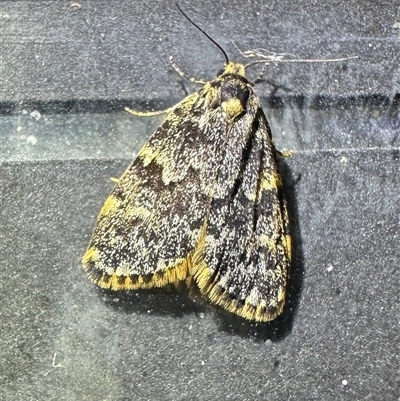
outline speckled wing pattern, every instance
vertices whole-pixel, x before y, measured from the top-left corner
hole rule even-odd
[[[122,176],[101,210],[90,244],[83,258],[83,265],[92,281],[104,288],[123,290],[157,287],[184,280],[197,285],[203,295],[213,303],[249,320],[266,321],[273,319],[283,311],[291,253],[286,204],[282,194],[282,185],[276,162],[276,153],[268,124],[261,107],[259,99],[246,79],[244,65],[229,62],[219,76],[175,106]]]

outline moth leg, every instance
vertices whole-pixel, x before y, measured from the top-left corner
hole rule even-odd
[[[165,110],[157,111],[153,111],[143,112],[134,110],[127,107],[125,107],[125,110],[131,114],[134,115],[139,116],[150,117],[159,115],[166,114],[173,110],[173,109],[175,106]]]
[[[183,78],[188,80],[192,82],[193,83],[204,85],[207,83],[204,81],[198,80],[194,78],[190,77],[183,72],[174,61],[172,56],[170,56],[170,62],[175,71]]]
[[[278,156],[283,157],[290,157],[296,152],[293,150],[289,150],[285,151],[283,150],[281,151],[275,148],[275,152]],[[272,143],[274,143],[273,139],[272,138]]]
[[[169,113],[174,109],[176,105],[172,107],[164,110],[156,111],[151,111],[145,112],[137,111],[127,107],[125,107],[125,110],[131,114],[137,116],[145,117],[149,117],[156,116]],[[175,71],[183,78],[188,80],[196,84],[206,85],[206,81],[197,80],[186,75],[177,65],[174,61],[172,55],[170,58],[170,62]]]
[[[279,156],[284,157],[290,157],[296,152],[292,150],[284,151],[280,151],[276,149],[276,152]]]
[[[263,77],[267,67],[269,64],[270,63],[265,63],[263,66],[263,67],[256,79],[255,79],[253,83],[254,85],[261,81],[262,77]]]

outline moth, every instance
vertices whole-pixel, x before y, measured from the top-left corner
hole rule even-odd
[[[272,320],[283,311],[291,257],[291,244],[287,207],[283,194],[282,183],[277,164],[277,155],[270,128],[253,85],[246,77],[246,66],[230,61],[225,53],[226,64],[217,77],[170,109],[164,121],[123,174],[102,208],[88,248],[83,258],[83,265],[91,280],[102,288],[117,290],[131,290],[164,286],[181,281],[197,286],[203,296],[212,303],[249,320],[263,322]]]

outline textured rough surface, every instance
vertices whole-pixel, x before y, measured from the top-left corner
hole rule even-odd
[[[134,118],[123,110],[127,106],[145,111],[168,108],[198,89],[178,77],[167,61],[170,55],[187,74],[209,81],[222,67],[222,55],[184,21],[171,0],[137,1],[82,0],[72,7],[70,1],[19,1],[0,2],[1,69],[0,85],[0,399],[43,401],[217,400],[320,401],[399,401],[399,307],[400,81],[398,3],[393,1],[368,2],[287,0],[224,1],[181,1],[182,8],[227,50],[232,60],[241,62],[231,40],[242,50],[260,47],[305,58],[332,58],[356,55],[360,58],[344,64],[272,64],[255,90],[259,93],[277,148],[295,149],[295,155],[279,162],[293,233],[293,266],[287,289],[287,307],[274,321],[263,324],[250,323],[196,298],[196,302],[172,288],[141,290],[132,295],[100,290],[86,279],[80,260],[90,239],[98,212],[114,185],[109,177],[119,177],[161,123],[161,119]]]
[[[288,286],[288,303],[282,315],[268,324],[255,324],[198,301],[194,302],[174,290],[141,290],[129,297],[123,293],[102,293],[86,277],[79,261],[89,240],[97,213],[113,185],[109,179],[122,173],[129,161],[87,161],[39,162],[2,164],[0,172],[2,198],[0,263],[2,347],[0,351],[0,399],[8,401],[27,398],[38,400],[130,400],[133,394],[140,400],[185,400],[197,396],[201,400],[213,400],[217,398],[265,399],[265,393],[273,400],[345,400],[382,399],[396,401],[399,394],[398,357],[399,331],[394,318],[400,314],[398,301],[399,225],[398,219],[400,178],[398,151],[329,152],[299,153],[285,160],[281,166],[294,233],[292,276]]]

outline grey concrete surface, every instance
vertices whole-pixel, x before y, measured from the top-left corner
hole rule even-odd
[[[328,58],[358,55],[358,59],[338,63],[270,65],[256,89],[269,119],[278,148],[295,149],[295,155],[280,162],[289,205],[294,243],[294,258],[285,314],[269,324],[252,324],[228,314],[199,299],[191,300],[182,289],[138,291],[132,294],[101,292],[87,280],[80,263],[97,215],[113,185],[109,178],[119,176],[162,119],[138,119],[123,112],[125,105],[144,110],[168,108],[196,88],[175,74],[167,59],[173,55],[181,68],[197,78],[212,79],[223,65],[222,54],[188,24],[170,1],[18,1],[2,1],[0,10],[0,400],[115,400],[373,400],[398,401],[400,396],[399,362],[400,162],[400,14],[398,1],[277,2],[279,1],[202,1],[180,2],[181,7],[226,49],[232,59],[241,61],[232,41],[241,49],[262,48],[303,58]]]

